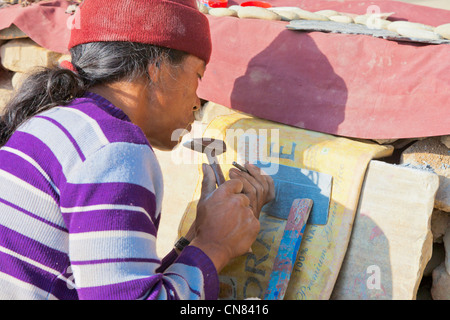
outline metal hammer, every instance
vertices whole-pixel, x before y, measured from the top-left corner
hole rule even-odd
[[[190,141],[184,142],[183,146],[195,151],[200,152],[206,154],[208,161],[212,168],[215,174],[216,182],[219,187],[225,180],[223,173],[216,157],[226,151],[226,145],[224,141],[216,139],[210,138],[197,138]]]
[[[195,151],[201,152],[206,154],[208,161],[212,168],[214,172],[216,178],[216,182],[217,186],[219,186],[226,181],[225,180],[223,173],[216,157],[216,156],[226,152],[226,146],[225,141],[211,138],[197,138],[190,141],[184,142],[183,146]],[[247,253],[252,253],[252,248],[250,247]]]

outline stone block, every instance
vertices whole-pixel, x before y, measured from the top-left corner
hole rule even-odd
[[[441,143],[445,145],[446,147],[450,149],[450,135],[445,135],[447,136],[441,136]]]
[[[433,241],[438,243],[442,243],[443,241],[443,237],[446,232],[450,227],[450,213],[446,212],[436,209],[434,209],[431,220],[431,229],[433,236]]]
[[[427,264],[423,274],[424,277],[428,277],[432,275],[432,271],[437,267],[444,261],[445,261],[445,249],[443,243],[433,243],[432,255],[431,258]]]
[[[442,143],[440,137],[433,137],[418,141],[409,147],[402,153],[400,161],[403,164],[407,164],[413,166],[425,167],[433,170],[439,177],[439,188],[436,195],[435,204],[435,208],[443,211],[450,212],[450,153],[448,148]]]
[[[28,38],[27,34],[25,33],[21,30],[14,24],[11,24],[10,26],[1,30],[0,31],[0,39],[6,40],[24,38]]]
[[[21,85],[26,78],[27,78],[28,74],[19,72],[15,72],[11,80],[12,84],[12,88],[13,86],[14,90],[18,90]]]
[[[3,111],[10,99],[13,93],[13,88],[11,79],[13,75],[9,72],[1,72],[0,75],[0,114],[4,112]]]
[[[30,39],[15,39],[9,41],[0,47],[1,64],[7,69],[12,71],[25,73],[29,72],[36,67],[50,67],[56,64],[61,55],[60,53],[54,52],[46,49],[40,46]]]
[[[361,190],[359,202],[353,226],[350,242],[332,295],[333,299],[352,300],[415,299],[423,272],[432,255],[432,236],[430,228],[430,221],[433,209],[434,199],[439,180],[437,175],[429,171],[415,169],[372,160],[369,164]]]
[[[443,240],[445,249],[445,260],[444,260],[447,273],[450,275],[450,228],[448,228],[445,235],[444,236]],[[450,288],[449,289],[450,291]]]
[[[433,300],[450,300],[450,274],[446,271],[445,264],[443,263],[433,270],[432,276],[433,280],[431,289],[431,293]]]
[[[425,138],[405,138],[403,139],[376,139],[372,140],[379,144],[385,145],[387,144],[391,145],[396,149],[401,149],[410,144],[413,142],[423,139]]]
[[[374,141],[380,144],[392,144],[392,143],[397,141],[399,139],[374,139]]]

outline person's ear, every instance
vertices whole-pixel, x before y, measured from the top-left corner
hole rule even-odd
[[[162,70],[161,69],[161,65],[160,61],[156,61],[153,63],[148,65],[147,70],[149,78],[152,84],[154,84],[158,83],[161,77]]]

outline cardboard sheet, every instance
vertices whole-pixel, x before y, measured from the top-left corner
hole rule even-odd
[[[284,219],[288,219],[292,202],[299,197],[311,199],[314,204],[308,219],[308,223],[326,225],[328,218],[328,213],[332,184],[332,176],[324,173],[280,164],[278,164],[277,173],[270,175],[274,181],[275,193],[275,200],[264,206],[262,209],[270,215]],[[264,165],[260,163],[254,164],[264,170],[264,166],[272,167],[272,163]],[[289,156],[295,155],[295,143]],[[280,156],[285,156],[287,155],[280,152]]]

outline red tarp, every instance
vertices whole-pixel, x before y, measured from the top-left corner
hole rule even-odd
[[[213,46],[212,58],[198,92],[202,98],[266,119],[294,126],[343,136],[374,139],[382,139],[420,137],[450,134],[450,45],[428,45],[389,41],[363,35],[351,35],[292,31],[285,28],[286,22],[208,16],[211,26]],[[23,9],[14,7],[0,10],[0,30],[14,23],[39,44],[52,50],[62,52],[68,40],[67,15],[64,11],[67,5],[63,2],[46,2]],[[332,9],[343,12],[363,14],[374,5],[378,6],[381,12],[396,12],[391,18],[419,22],[435,26],[450,22],[450,11],[419,6],[393,1],[371,1],[267,0],[274,6],[298,6],[311,11]],[[228,3],[235,4],[242,1]]]
[[[68,19],[71,19],[71,15],[65,13],[68,6],[68,1],[54,1],[50,2],[41,2],[25,7],[19,5],[15,5],[0,9],[0,30],[7,28],[13,24],[15,25],[37,43],[43,47],[56,52],[67,53],[67,46],[70,34]]]

